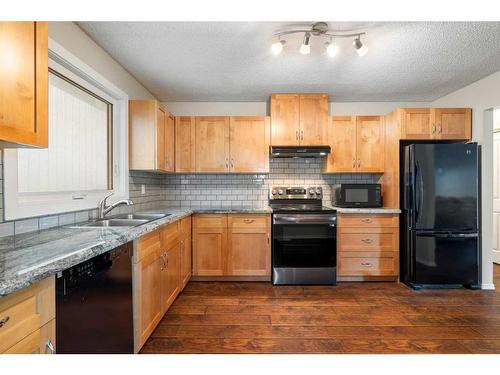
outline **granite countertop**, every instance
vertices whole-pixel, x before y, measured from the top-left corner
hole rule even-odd
[[[140,211],[136,213],[162,213],[170,215],[135,227],[79,228],[68,226],[0,238],[0,298],[30,285],[59,272],[135,239],[164,225],[178,220],[194,213],[272,213],[271,209],[267,207],[259,208],[249,208],[245,207],[237,208],[217,208],[191,207],[187,208],[164,208],[155,210]]]
[[[335,209],[338,213],[356,213],[363,214],[361,213],[370,214],[397,214],[401,213],[401,210],[396,208],[349,208],[332,206],[331,208]]]

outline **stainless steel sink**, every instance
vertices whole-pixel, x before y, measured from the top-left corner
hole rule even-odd
[[[72,225],[71,228],[94,228],[117,227],[133,227],[165,217],[172,215],[170,214],[157,214],[153,213],[149,214],[135,214],[124,214],[116,215],[106,219],[101,219],[94,221],[80,224]]]
[[[82,224],[77,227],[132,227],[140,225],[146,223],[151,220],[129,219],[118,219],[112,218],[114,219],[107,219],[99,220],[92,222]]]
[[[170,214],[159,214],[154,213],[148,214],[138,214],[132,213],[130,214],[122,214],[116,215],[110,218],[111,219],[117,219],[138,220],[145,220],[150,221],[158,219],[172,215]]]

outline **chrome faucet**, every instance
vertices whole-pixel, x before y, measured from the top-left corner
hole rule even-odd
[[[132,205],[133,203],[131,200],[127,199],[121,200],[114,203],[108,206],[106,203],[108,198],[114,194],[115,193],[111,193],[106,196],[99,202],[98,211],[98,219],[104,219],[105,215],[118,206],[123,204],[128,205]]]

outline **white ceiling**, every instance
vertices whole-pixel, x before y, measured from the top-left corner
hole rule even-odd
[[[351,45],[352,39],[340,39],[341,53],[334,60],[324,53],[323,40],[312,38],[311,55],[303,56],[298,51],[302,36],[288,37],[286,47],[280,56],[270,54],[270,44],[274,41],[272,36],[275,31],[294,24],[278,22],[78,22],[79,26],[93,39],[106,50],[161,101],[266,101],[269,95],[276,92],[329,92],[331,101],[431,101],[495,72],[500,70],[500,22],[458,22],[454,23],[428,22],[351,23],[329,22],[330,29],[364,31],[368,34],[362,39],[369,48],[368,54],[360,59]]]

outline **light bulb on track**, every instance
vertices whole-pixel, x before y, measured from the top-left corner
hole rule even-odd
[[[281,41],[276,42],[271,45],[271,51],[273,55],[280,55],[286,42],[283,40],[279,40]]]
[[[340,48],[339,47],[335,42],[331,43],[332,42],[326,42],[326,51],[328,55],[328,56],[333,57],[337,56],[339,52]]]
[[[361,57],[367,54],[368,50],[368,47],[361,42],[360,37],[361,36],[358,36],[354,39],[353,44],[353,45],[356,50],[357,54]]]
[[[303,42],[299,50],[300,53],[304,55],[308,55],[310,52],[310,33],[305,33],[304,37]]]

